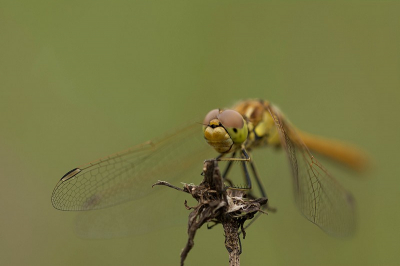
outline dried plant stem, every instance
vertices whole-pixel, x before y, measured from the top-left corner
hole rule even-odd
[[[245,198],[245,190],[236,190],[225,186],[219,170],[217,160],[208,160],[204,162],[203,173],[204,179],[199,185],[189,184],[184,184],[183,190],[164,181],[159,181],[154,185],[163,185],[189,194],[198,201],[198,205],[194,207],[188,207],[185,201],[185,208],[192,211],[189,216],[188,225],[188,240],[185,247],[181,253],[181,265],[183,266],[186,258],[188,254],[194,245],[194,238],[197,231],[202,225],[208,222],[213,222],[216,224],[222,224],[225,232],[225,245],[229,254],[229,266],[239,266],[240,262],[241,246],[240,248],[239,230],[245,238],[245,232],[243,226],[246,220],[253,219],[255,214],[262,211],[262,206],[267,203],[267,198],[251,199]]]
[[[228,251],[229,255],[229,265],[232,266],[239,266],[240,264],[240,244],[239,235],[238,233],[240,225],[237,221],[233,219],[229,219],[229,220],[223,223],[223,226],[225,234],[225,246]]]

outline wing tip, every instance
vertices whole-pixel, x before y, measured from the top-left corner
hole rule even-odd
[[[63,182],[68,180],[72,178],[82,171],[80,168],[75,168],[71,170],[64,175],[64,176],[59,180]]]

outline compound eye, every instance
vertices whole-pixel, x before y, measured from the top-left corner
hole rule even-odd
[[[218,118],[223,126],[227,128],[233,128],[242,129],[244,125],[244,121],[242,115],[236,111],[227,109],[229,110],[224,110],[223,112],[219,114]]]
[[[211,110],[205,117],[203,121],[203,125],[208,125],[211,120],[216,119],[217,119],[217,118],[219,114],[219,109],[213,109],[215,110]]]

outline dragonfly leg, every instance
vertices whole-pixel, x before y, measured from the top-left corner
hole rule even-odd
[[[242,154],[241,158],[236,158],[236,150],[232,155],[232,157],[224,158],[221,157],[225,155],[224,154],[220,154],[216,159],[218,161],[228,161],[228,163],[226,167],[222,176],[224,180],[228,182],[230,184],[229,189],[244,190],[249,190],[252,188],[250,176],[247,167],[246,163],[250,161],[250,158],[245,149],[244,146],[240,149]],[[234,187],[232,183],[228,178],[227,180],[227,176],[232,166],[233,162],[236,162],[234,161],[238,161],[242,163],[242,166],[245,177],[247,183],[247,187],[244,188]]]
[[[251,161],[250,164],[252,170],[253,176],[254,176],[257,183],[257,185],[259,189],[262,196],[263,197],[268,199],[268,197],[263,185],[256,169],[255,165],[253,161]],[[266,210],[270,211],[271,212],[276,212],[276,208],[270,207],[267,201],[267,203],[265,206]]]
[[[222,153],[218,155],[215,159],[215,160],[220,161],[221,159],[225,154]]]
[[[215,159],[218,161],[240,161],[247,162],[251,161],[251,160],[244,147],[243,145],[241,148],[241,151],[243,155],[241,158],[235,158],[233,155],[232,157],[224,158],[222,157],[226,154],[221,154]],[[235,150],[234,154],[235,156],[236,151]]]
[[[238,236],[239,246],[239,255],[243,254],[242,253],[242,246],[240,236]]]
[[[251,226],[261,215],[263,213],[258,212],[244,227],[243,229],[245,230]],[[242,229],[239,233],[239,235],[243,233]]]
[[[250,161],[250,165],[252,170],[252,173],[255,178],[257,185],[262,196],[268,199],[268,197],[257,171],[255,165],[253,161]],[[247,225],[243,228],[246,229],[251,225],[260,217],[262,213],[258,212],[250,222],[246,224]],[[264,208],[268,211],[272,212],[276,212],[276,208],[270,207],[267,201],[267,203]],[[250,194],[249,196],[255,198],[257,198],[253,195]],[[246,173],[244,173],[245,175],[246,177]],[[238,233],[241,234],[242,232]]]
[[[254,162],[251,161],[250,164],[252,171],[253,174],[257,183],[257,185],[262,196],[263,197],[268,198],[262,183],[259,177],[256,169],[255,166]]]
[[[249,173],[247,167],[247,161],[242,161],[242,166],[245,177],[247,184],[247,185],[246,189],[251,190],[252,186],[252,185]],[[245,150],[243,148],[242,151],[243,156],[249,158],[249,157]]]
[[[226,179],[229,172],[233,163],[233,161],[229,161],[224,171],[222,176],[224,180]],[[232,155],[232,158],[235,158],[236,154],[236,150]]]
[[[228,174],[232,166],[234,161],[228,161],[228,164],[226,166],[222,175],[223,180],[227,182],[231,188],[232,187],[234,186],[232,181],[228,178],[227,179],[228,175]],[[232,155],[233,159],[236,155],[236,150]]]

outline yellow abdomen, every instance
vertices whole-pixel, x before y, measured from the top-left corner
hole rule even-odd
[[[353,145],[351,144],[336,140],[321,137],[313,135],[297,130],[297,132],[304,143],[309,149],[329,158],[341,163],[357,171],[362,171],[366,169],[369,165],[369,161],[368,157],[365,152],[362,151]]]

